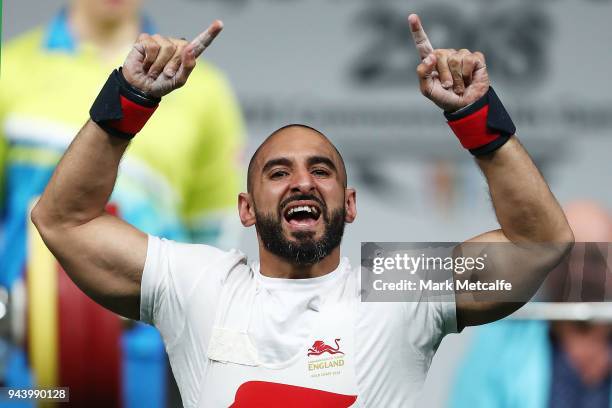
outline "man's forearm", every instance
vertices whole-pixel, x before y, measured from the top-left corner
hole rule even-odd
[[[504,234],[511,242],[572,242],[572,235],[563,212],[542,176],[526,151],[514,136],[503,146],[492,154],[477,158],[477,162],[486,177],[496,214]]]
[[[129,142],[109,135],[90,119],[77,135],[60,162],[36,207],[33,212],[33,218],[38,225],[57,227],[61,228],[78,226],[88,222],[101,215],[113,189],[116,180],[119,162]]]

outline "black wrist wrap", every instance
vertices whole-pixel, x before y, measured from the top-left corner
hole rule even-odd
[[[91,119],[107,132],[111,135],[125,139],[132,139],[142,128],[146,122],[154,112],[162,98],[155,98],[145,94],[128,83],[119,68],[112,72],[89,111]]]
[[[503,146],[516,131],[516,127],[499,98],[491,86],[488,92],[477,101],[463,110],[453,113],[443,112],[449,125],[452,129],[464,148],[468,149],[473,155],[478,156],[490,153]]]

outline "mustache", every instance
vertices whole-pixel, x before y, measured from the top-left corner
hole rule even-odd
[[[327,211],[327,206],[320,198],[310,194],[299,194],[287,198],[280,203],[279,208],[281,214],[287,206],[293,202],[298,201],[307,201],[307,200],[316,202],[320,205],[323,212]]]

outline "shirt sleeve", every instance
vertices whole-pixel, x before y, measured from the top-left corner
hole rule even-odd
[[[193,157],[193,163],[190,169],[190,178],[187,186],[183,213],[185,224],[189,232],[190,241],[214,245],[223,249],[228,249],[236,245],[241,229],[235,209],[237,195],[243,184],[244,173],[241,162],[244,145],[244,127],[240,108],[229,83],[223,74],[208,65],[205,72],[210,101],[201,119],[199,143]]]
[[[457,317],[456,308],[456,304],[453,292],[453,299],[446,301],[432,302],[432,305],[436,311],[436,315],[438,316],[440,329],[442,336],[458,332]]]
[[[404,320],[406,325],[412,329],[408,331],[408,336],[406,340],[415,347],[430,364],[444,337],[448,334],[457,332],[455,303],[447,300],[443,301],[431,299],[423,299],[420,301],[415,301],[399,303],[404,314]]]
[[[422,295],[421,305],[419,305],[423,310],[425,318],[424,326],[427,333],[427,350],[436,351],[446,335],[458,332],[456,305],[456,295],[454,290],[446,290],[442,292],[434,292],[424,291]],[[447,277],[448,281],[453,278]]]
[[[235,251],[226,252],[207,245],[183,244],[149,235],[146,260],[141,281],[140,320],[158,328],[167,346],[172,345],[181,334],[185,326],[190,298],[197,286],[197,296],[207,299],[206,304],[214,305],[220,291],[220,287],[227,271],[216,265],[223,265],[227,264],[226,260],[239,259],[241,255]],[[198,310],[199,315],[203,320],[212,322],[214,318],[214,306],[204,310]]]

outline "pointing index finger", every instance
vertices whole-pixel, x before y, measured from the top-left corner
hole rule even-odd
[[[424,30],[419,17],[415,14],[411,14],[408,18],[410,29],[417,49],[422,60],[426,58],[430,54],[434,51],[433,47],[430,42],[427,35]]]
[[[223,23],[219,20],[215,20],[208,28],[208,29],[200,34],[195,38],[191,41],[190,45],[193,53],[196,58],[207,48],[223,29]]]

